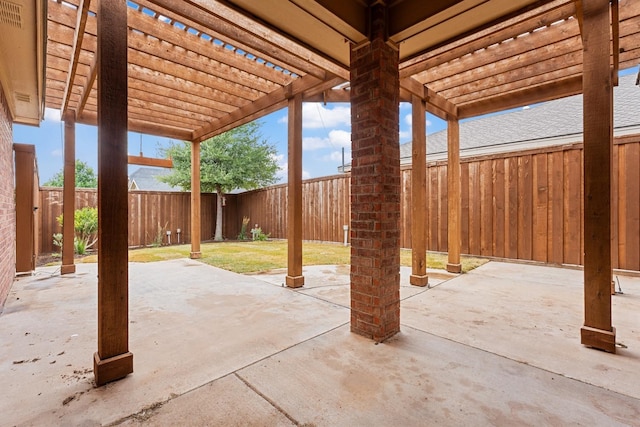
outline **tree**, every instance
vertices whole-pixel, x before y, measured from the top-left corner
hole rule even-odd
[[[277,152],[274,146],[261,139],[259,122],[251,122],[206,140],[200,144],[201,156],[201,192],[215,192],[217,196],[217,214],[214,240],[222,240],[222,198],[223,194],[238,188],[249,190],[272,184],[276,181],[276,174],[279,169],[276,156]],[[174,167],[172,173],[158,179],[173,186],[178,186],[185,190],[191,190],[191,142],[180,142],[160,149],[162,155],[172,158]]]
[[[97,178],[93,169],[86,163],[80,160],[76,160],[75,165],[75,188],[97,188]],[[49,180],[42,185],[44,186],[59,187],[63,187],[64,179],[64,168],[58,172]]]

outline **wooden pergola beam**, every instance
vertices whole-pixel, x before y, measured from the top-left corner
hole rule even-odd
[[[563,56],[533,64],[528,67],[507,72],[500,76],[496,76],[467,84],[470,90],[466,93],[463,86],[459,86],[446,91],[446,96],[458,105],[468,104],[508,93],[512,93],[569,77],[579,75],[582,70],[581,60],[582,56],[581,52],[572,52]]]
[[[140,156],[128,155],[127,162],[128,164],[132,164],[136,165],[156,167],[167,168],[172,168],[173,164],[172,159],[153,158],[149,157]]]
[[[406,78],[400,81],[401,91],[400,95],[402,99],[411,99],[415,95],[426,102],[426,111],[446,121],[448,117],[457,117],[457,109],[455,105],[437,93],[436,93],[413,78]]]
[[[62,114],[66,113],[75,78],[78,62],[83,41],[89,8],[91,0],[81,0],[77,10],[77,20],[73,40],[72,57],[71,55],[69,66],[61,110]]]
[[[187,68],[190,72],[179,74],[188,81],[202,82],[209,80],[213,80],[217,82],[216,86],[222,90],[241,99],[246,97],[250,98],[252,92],[269,92],[279,85],[265,79],[256,79],[252,74],[240,72],[209,58],[198,55],[194,55],[187,51],[172,44],[151,38],[131,30],[129,30],[129,41],[130,55],[135,55],[136,51],[144,58],[149,58],[149,55],[162,61],[176,71]]]
[[[282,108],[288,98],[304,92],[322,83],[322,81],[308,74],[307,76],[297,79],[289,85],[278,89],[263,97],[258,99],[252,103],[240,108],[221,119],[216,120],[205,126],[195,131],[191,139],[195,141],[202,141],[228,130],[229,126],[236,127],[246,123],[270,112],[269,108],[277,106],[276,110]]]
[[[563,79],[550,82],[527,88],[526,89],[489,98],[469,104],[463,104],[458,106],[458,118],[463,119],[505,110],[532,104],[551,100],[582,93],[582,76],[574,76]]]
[[[83,114],[86,105],[91,94],[91,91],[95,83],[97,76],[98,67],[97,66],[97,56],[95,56],[93,61],[90,67],[90,73],[89,77],[85,82],[82,89],[82,97],[79,105],[77,109],[77,115],[79,116]]]
[[[457,60],[427,70],[414,76],[420,82],[428,85],[436,81],[445,81],[450,78],[460,78],[460,74],[472,73],[476,70],[492,69],[498,65],[502,65],[509,70],[511,63],[524,68],[527,64],[519,64],[518,61],[523,60],[530,56],[546,55],[548,57],[558,56],[567,49],[562,43],[569,39],[568,49],[573,50],[579,49],[579,32],[574,20],[567,20],[531,33],[526,33],[515,39],[488,47],[461,57]],[[498,69],[494,74],[500,74]]]
[[[128,128],[129,131],[177,139],[182,140],[190,140],[192,133],[191,131],[186,129],[165,125],[148,120],[137,120],[129,119]],[[90,125],[97,125],[97,113],[85,111],[76,123],[80,123]]]
[[[243,72],[277,84],[286,84],[290,81],[291,77],[267,65],[237,54],[222,46],[218,46],[211,41],[207,41],[195,35],[181,31],[165,22],[163,22],[140,11],[131,10],[129,14],[129,27],[146,34],[151,34],[155,37],[161,36],[148,47],[149,51],[157,52],[165,42],[175,46],[217,62],[237,71],[236,74]],[[142,39],[150,40],[142,34],[138,34]]]
[[[486,47],[516,37],[521,34],[550,24],[573,15],[575,11],[575,5],[566,3],[566,0],[555,0],[538,8],[497,25],[469,36],[450,44],[435,49],[404,62],[400,68],[400,79],[412,76]]]
[[[148,0],[148,2],[162,7],[176,14],[184,17],[188,16],[194,22],[219,34],[229,40],[238,40],[252,52],[272,58],[272,52],[278,52],[277,57],[284,63],[324,80],[326,70],[345,79],[348,79],[348,73],[345,68],[319,55],[300,50],[298,46],[287,38],[270,29],[235,12],[221,3],[208,0],[195,0],[176,2],[172,0]]]

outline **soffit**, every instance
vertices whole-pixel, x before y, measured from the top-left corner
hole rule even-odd
[[[17,123],[35,125],[39,123],[42,117],[43,107],[43,85],[44,63],[43,51],[45,16],[41,2],[34,0],[0,0],[0,57],[7,59],[0,62],[0,83],[5,93],[13,121]]]

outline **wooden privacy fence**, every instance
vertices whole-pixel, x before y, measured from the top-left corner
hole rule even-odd
[[[171,243],[178,243],[177,229],[181,229],[180,238],[181,243],[190,242],[190,193],[180,192],[165,192],[129,191],[129,206],[128,243],[130,247],[148,246],[159,240],[163,245],[168,242],[166,231],[171,230]],[[45,187],[40,189],[40,244],[41,252],[48,253],[60,250],[53,245],[53,233],[61,233],[61,228],[55,220],[62,212],[62,189]],[[215,228],[216,194],[203,193],[201,197],[202,239],[207,240],[212,238]],[[238,232],[235,214],[235,195],[229,195],[225,197],[228,210],[224,209],[224,235],[234,239]],[[77,189],[75,199],[76,209],[88,206],[97,207],[97,191],[93,189]]]
[[[582,144],[573,144],[525,151],[461,159],[461,213],[462,253],[494,257],[528,260],[557,264],[583,264],[582,182]],[[615,139],[613,152],[612,229],[613,267],[640,271],[640,135]],[[343,242],[343,225],[350,225],[350,179],[348,174],[304,181],[303,186],[303,240]],[[151,245],[159,225],[172,231],[172,242],[177,228],[182,229],[181,242],[190,242],[190,193],[176,193],[133,191],[129,194],[129,246]],[[278,185],[264,189],[226,196],[224,237],[232,240],[237,236],[243,216],[250,217],[250,228],[257,224],[273,238],[287,238],[287,185]],[[428,163],[428,216],[427,245],[429,250],[447,252],[447,163],[443,161]],[[54,251],[51,235],[60,230],[54,218],[61,213],[62,189],[42,188],[41,193],[41,252]],[[403,169],[402,174],[401,217],[401,246],[411,248],[411,169]],[[215,222],[215,194],[202,194],[202,239],[209,239],[213,234]],[[77,190],[76,206],[96,206],[96,190]]]
[[[350,175],[339,175],[304,181],[303,186],[303,240],[311,240],[333,242],[343,242],[343,225],[350,225]],[[245,216],[250,218],[252,227],[257,223],[262,230],[274,238],[287,238],[287,205],[288,193],[286,184],[239,194],[237,198],[237,210],[239,218]]]
[[[462,253],[474,255],[538,261],[555,264],[582,264],[584,247],[582,212],[582,143],[531,150],[461,159],[461,215]],[[640,137],[616,138],[613,151],[614,173],[613,182],[612,243],[614,268],[640,271]],[[342,227],[350,223],[349,175],[343,175],[305,181],[303,185],[303,239],[339,242],[343,240]],[[281,185],[238,195],[237,203],[238,216],[246,215],[274,238],[286,238],[287,187]],[[448,251],[447,232],[447,213],[448,205],[446,161],[428,163],[428,214],[427,245],[429,250],[444,252]],[[403,169],[402,174],[401,215],[401,247],[411,248],[411,169]]]

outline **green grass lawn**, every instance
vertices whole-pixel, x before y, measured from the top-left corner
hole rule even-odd
[[[254,273],[287,267],[287,242],[282,240],[270,241],[228,242],[205,243],[201,245],[202,256],[201,261],[213,266],[239,273]],[[303,242],[303,265],[346,265],[350,263],[350,248],[339,244]],[[129,262],[151,262],[189,257],[190,245],[173,245],[153,248],[134,249],[129,251]],[[427,253],[427,264],[429,268],[445,269],[447,261],[447,255]],[[469,271],[487,262],[485,258],[461,257],[463,273]],[[411,250],[401,249],[401,265],[411,266]],[[76,262],[97,262],[97,257],[93,255],[81,259]]]

